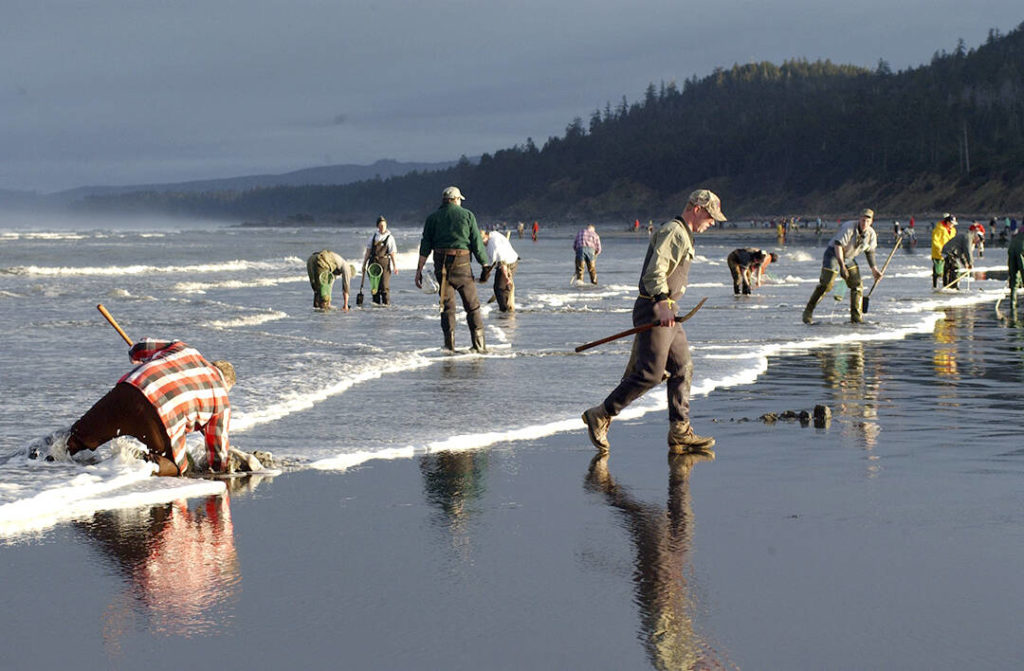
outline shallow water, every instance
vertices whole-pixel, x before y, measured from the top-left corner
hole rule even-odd
[[[577,413],[607,394],[624,366],[629,343],[606,344],[582,356],[569,354],[574,345],[626,328],[643,241],[606,237],[598,289],[568,290],[572,229],[515,244],[522,255],[515,317],[487,314],[492,356],[443,356],[432,302],[410,286],[418,231],[399,231],[405,252],[393,309],[366,308],[349,313],[313,314],[302,258],[325,245],[353,257],[368,231],[243,231],[214,227],[171,233],[53,231],[43,238],[7,233],[0,268],[5,403],[0,408],[0,522],[7,617],[2,620],[12,668],[250,665],[373,668],[587,668],[1012,669],[1022,655],[1018,607],[1024,591],[1017,560],[1024,548],[1022,462],[1016,407],[1024,387],[1024,329],[992,312],[1000,282],[974,282],[969,293],[931,293],[926,252],[896,256],[863,328],[842,323],[846,308],[826,296],[813,328],[797,322],[818,271],[817,247],[782,247],[776,282],[747,297],[733,298],[724,256],[739,242],[704,235],[684,307],[708,294],[707,306],[687,325],[696,366],[694,419],[699,431],[717,436],[718,460],[681,469],[664,459],[664,393],[656,389],[613,424],[611,458],[596,465]],[[21,452],[28,441],[74,419],[128,367],[125,346],[94,309],[102,299],[130,334],[179,337],[240,367],[233,441],[245,449],[269,449],[288,463],[285,476],[257,481],[217,482],[150,478],[109,449],[88,465],[28,462]],[[821,402],[835,413],[828,429],[756,422],[762,413],[808,409]],[[138,246],[144,270],[123,273]],[[99,247],[76,264],[76,245]],[[998,249],[978,265],[999,270]]]
[[[537,242],[512,237],[521,257],[514,314],[501,314],[490,303],[484,307],[489,356],[443,354],[435,300],[413,287],[419,228],[394,229],[399,248],[399,275],[392,279],[393,307],[372,307],[367,286],[365,306],[348,312],[314,312],[304,266],[307,255],[326,246],[358,264],[372,230],[243,228],[201,223],[85,230],[67,222],[53,222],[52,228],[4,230],[0,282],[4,404],[0,409],[0,450],[5,485],[0,494],[0,533],[10,537],[90,510],[133,504],[137,492],[122,490],[121,482],[146,489],[144,467],[102,453],[98,465],[44,464],[20,458],[29,441],[74,422],[128,367],[125,345],[94,309],[102,301],[131,337],[179,338],[211,357],[233,361],[240,379],[232,394],[232,442],[241,449],[271,451],[287,470],[312,468],[342,470],[372,458],[399,458],[444,449],[464,449],[579,430],[579,409],[597,403],[620,376],[631,342],[627,338],[576,355],[575,346],[630,327],[630,312],[647,235],[606,234],[597,287],[570,288],[572,227],[544,229]],[[769,269],[774,279],[750,296],[733,296],[725,256],[743,241],[714,234],[701,236],[683,310],[707,295],[708,303],[686,326],[695,361],[694,397],[756,380],[772,355],[786,356],[837,343],[894,340],[933,329],[944,307],[991,302],[1004,291],[999,281],[977,281],[965,292],[932,293],[927,248],[897,254],[872,301],[868,325],[848,325],[846,303],[825,297],[816,314],[820,322],[808,329],[798,315],[819,274],[820,240],[806,232],[798,244],[778,248],[767,234],[759,246],[780,252],[780,262]],[[663,395],[654,392],[627,409],[626,418],[664,408]],[[147,500],[175,495],[173,485],[153,485]],[[467,347],[469,338],[460,312],[456,346]],[[66,493],[68,484],[80,490],[69,507]],[[354,306],[360,277],[355,278],[350,303]],[[480,286],[482,302],[492,293]]]

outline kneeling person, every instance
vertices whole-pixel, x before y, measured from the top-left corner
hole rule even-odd
[[[211,471],[223,472],[229,469],[229,440],[230,404],[228,394],[236,379],[233,366],[227,361],[207,361],[197,350],[180,341],[142,339],[129,350],[130,361],[138,365],[120,379],[118,383],[70,428],[67,444],[71,455],[85,449],[92,450],[120,435],[131,435],[148,447],[147,459],[159,466],[156,475],[169,476],[185,474],[190,466],[186,445],[186,434],[195,431],[204,434],[207,462]]]

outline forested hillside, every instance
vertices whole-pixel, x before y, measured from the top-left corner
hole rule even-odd
[[[720,192],[730,215],[815,214],[844,213],[868,205],[893,214],[947,210],[992,214],[1024,210],[1024,23],[1006,36],[992,30],[986,43],[969,51],[962,42],[950,53],[937,52],[928,65],[894,73],[883,60],[874,71],[825,61],[746,64],[720,69],[703,78],[649,86],[642,100],[630,104],[626,99],[571,122],[563,136],[550,138],[539,148],[530,138],[522,145],[483,155],[478,166],[464,160],[451,169],[339,186],[282,187],[199,194],[144,193],[91,199],[82,205],[90,209],[142,209],[242,219],[279,219],[300,213],[321,220],[348,220],[385,211],[393,218],[418,218],[437,204],[442,187],[457,183],[469,196],[467,203],[479,215],[511,219],[548,218],[609,220],[664,216],[678,210],[686,193],[701,184]]]

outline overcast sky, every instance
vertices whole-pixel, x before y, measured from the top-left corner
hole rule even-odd
[[[1024,21],[1021,0],[717,0],[699,3],[688,0],[515,0],[511,2],[451,0],[418,3],[407,0],[0,0],[0,187],[48,192],[77,186],[166,182],[280,172],[328,164],[369,163],[384,157],[405,161],[440,161],[475,155],[563,134],[571,120],[626,98],[636,102],[649,84],[706,76],[716,67],[761,60],[822,59],[874,68],[882,57],[896,70],[926,64],[937,50],[953,51],[962,37],[970,48],[980,45],[993,27],[1006,34]]]

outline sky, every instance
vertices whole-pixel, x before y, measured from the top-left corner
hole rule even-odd
[[[466,0],[371,0],[0,0],[0,188],[46,193],[81,186],[158,183],[275,173],[342,163],[369,164],[379,159],[432,162],[458,159],[562,135],[572,120],[626,99],[639,101],[649,83],[678,82],[738,63],[806,58],[875,68],[882,58],[896,71],[929,63],[935,51],[953,51],[961,37],[969,48],[983,44],[991,28],[1007,34],[1024,21],[1021,0],[719,0],[697,3],[687,0],[517,0],[513,2]]]

